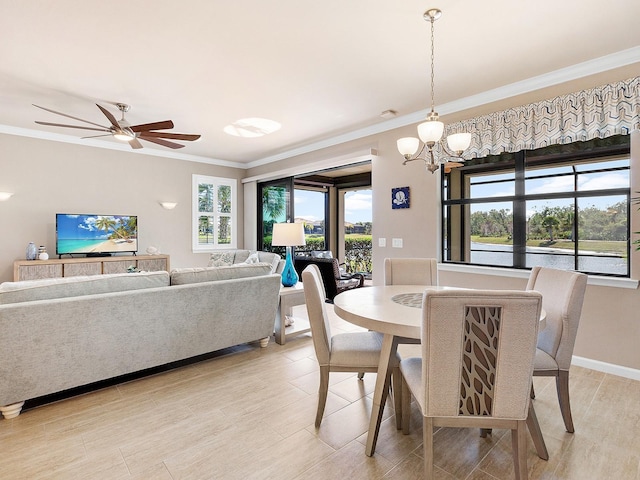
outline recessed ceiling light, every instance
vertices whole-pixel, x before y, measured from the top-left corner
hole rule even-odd
[[[254,117],[250,118],[241,119],[223,128],[224,132],[230,135],[247,138],[256,137],[260,137],[275,132],[281,128],[281,124],[275,121],[267,119]]]

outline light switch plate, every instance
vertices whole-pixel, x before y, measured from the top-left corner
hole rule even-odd
[[[403,239],[401,238],[393,238],[392,241],[392,247],[395,248],[403,248]]]
[[[381,247],[386,247],[386,238],[382,237],[378,239],[378,246]]]

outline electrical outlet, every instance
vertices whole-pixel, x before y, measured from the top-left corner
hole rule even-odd
[[[378,246],[381,247],[386,247],[386,238],[381,237],[381,238],[378,239]]]
[[[392,247],[395,248],[403,248],[403,239],[401,238],[393,238],[392,241]]]

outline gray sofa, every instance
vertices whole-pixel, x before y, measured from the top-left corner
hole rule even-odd
[[[181,269],[168,272],[156,272],[75,277],[27,282],[6,282],[0,286],[0,410],[7,419],[19,414],[23,401],[189,358],[243,343],[260,340],[265,347],[273,331],[281,281],[280,275],[273,273],[274,263],[261,263],[205,268]]]

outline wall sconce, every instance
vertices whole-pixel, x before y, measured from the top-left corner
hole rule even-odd
[[[161,206],[165,209],[170,210],[174,209],[177,205],[177,203],[175,202],[160,202]]]
[[[4,192],[0,192],[0,201],[7,201],[13,194],[14,193]]]

